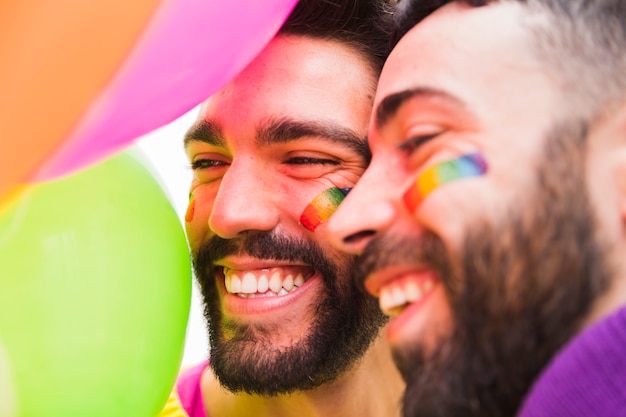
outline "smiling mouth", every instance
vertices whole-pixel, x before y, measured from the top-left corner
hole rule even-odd
[[[379,306],[382,312],[388,316],[393,317],[397,316],[412,304],[419,302],[427,297],[433,291],[436,286],[436,278],[432,276],[409,277],[393,280],[381,287],[379,294]]]
[[[252,270],[234,270],[223,266],[223,273],[225,281],[225,288],[228,293],[244,298],[253,298],[283,296],[295,291],[311,278],[316,273],[312,268],[304,266],[291,266]]]

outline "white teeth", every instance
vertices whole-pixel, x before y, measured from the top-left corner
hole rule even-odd
[[[386,287],[385,287],[381,289],[379,296],[379,305],[381,310],[386,313],[387,311],[391,309],[394,304],[392,293],[390,289]]]
[[[269,281],[269,287],[274,293],[278,293],[281,289],[282,287],[282,281],[278,272],[274,272],[271,277]]]
[[[241,281],[238,275],[234,274],[233,274],[229,276],[231,277],[230,292],[233,293],[237,293],[241,292]]]
[[[266,269],[255,271],[242,271],[236,272],[224,267],[224,282],[227,292],[233,294],[243,295],[247,298],[261,296],[284,295],[305,284],[305,279],[303,273],[298,273],[294,279],[294,274],[281,275],[286,271],[276,270],[270,275],[270,270]],[[244,274],[241,278],[239,274]]]
[[[302,274],[298,274],[294,280],[294,286],[299,287],[303,285],[304,283],[304,278]]]
[[[269,287],[269,283],[266,274],[265,276],[264,274],[259,277],[257,285],[258,285],[258,292],[260,293],[266,293]]]
[[[226,290],[228,293],[232,293],[232,289],[231,285],[232,279],[230,276],[225,276],[225,286]]]
[[[245,274],[244,274],[241,285],[241,292],[246,293],[252,294],[257,292],[257,284],[255,276],[251,273],[249,272]]]
[[[435,283],[430,278],[419,282],[411,279],[406,279],[399,281],[393,282],[381,288],[379,296],[379,305],[381,310],[386,314],[390,316],[398,315],[408,304],[418,302],[429,292],[435,287]]]
[[[392,289],[392,297],[394,305],[399,306],[405,304],[407,301],[402,290],[400,288],[396,287]]]
[[[420,299],[422,294],[422,289],[415,282],[411,281],[409,281],[406,286],[405,289],[405,294],[407,301],[412,302],[416,301]]]
[[[291,274],[288,274],[286,278],[283,281],[282,286],[285,290],[289,292],[290,291],[294,288],[294,284],[293,277]]]

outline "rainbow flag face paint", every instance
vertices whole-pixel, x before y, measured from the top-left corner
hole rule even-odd
[[[482,154],[476,152],[464,155],[458,158],[442,162],[431,167],[426,170],[419,176],[417,180],[404,194],[403,199],[406,205],[411,212],[415,211],[422,202],[431,192],[445,184],[464,178],[475,177],[484,175],[487,171],[487,163]]]
[[[194,195],[190,193],[189,196],[189,203],[185,216],[185,221],[190,223],[193,219],[195,211],[195,199]]]
[[[300,217],[300,224],[308,230],[314,232],[317,227],[328,219],[336,210],[339,205],[351,189],[352,188],[342,188],[332,187],[317,195],[304,210]]]

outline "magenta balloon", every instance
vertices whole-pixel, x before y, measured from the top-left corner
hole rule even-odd
[[[122,150],[138,137],[172,121],[200,103],[224,85],[246,66],[273,37],[296,4],[298,0],[164,0],[133,50],[110,84],[93,103],[70,136],[35,176],[34,180],[47,180],[70,173],[96,163]]]

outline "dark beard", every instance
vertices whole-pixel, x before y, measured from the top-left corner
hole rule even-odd
[[[354,284],[351,274],[354,268],[354,257],[344,264],[334,263],[324,255],[322,249],[312,242],[262,233],[251,233],[240,239],[230,240],[213,237],[200,250],[194,260],[194,267],[204,301],[209,334],[211,367],[222,385],[232,391],[269,396],[314,388],[333,381],[345,372],[361,358],[377,335],[386,318],[379,310],[375,299],[360,292]],[[311,304],[311,316],[317,319],[310,324],[308,334],[298,343],[288,348],[277,348],[273,342],[274,336],[280,334],[284,326],[246,325],[222,319],[213,263],[217,260],[233,254],[246,254],[261,259],[281,260],[308,264],[321,274],[326,290],[320,298]],[[289,320],[301,320],[299,317],[285,317],[285,327]]]
[[[517,206],[498,224],[485,222],[469,228],[459,259],[455,260],[437,237],[431,234],[417,238],[385,239],[370,243],[364,255],[365,268],[378,268],[386,262],[399,262],[400,258],[380,259],[382,252],[404,251],[404,259],[427,259],[430,266],[441,274],[453,315],[454,330],[441,338],[434,352],[425,352],[421,346],[409,346],[393,354],[407,384],[404,399],[404,416],[409,417],[420,416],[465,417],[514,416],[530,386],[557,351],[578,331],[598,296],[606,290],[612,276],[605,249],[594,233],[596,227],[584,177],[584,145],[587,129],[568,130],[556,130],[548,142],[545,155],[538,167],[537,186],[533,195],[517,202]]]

